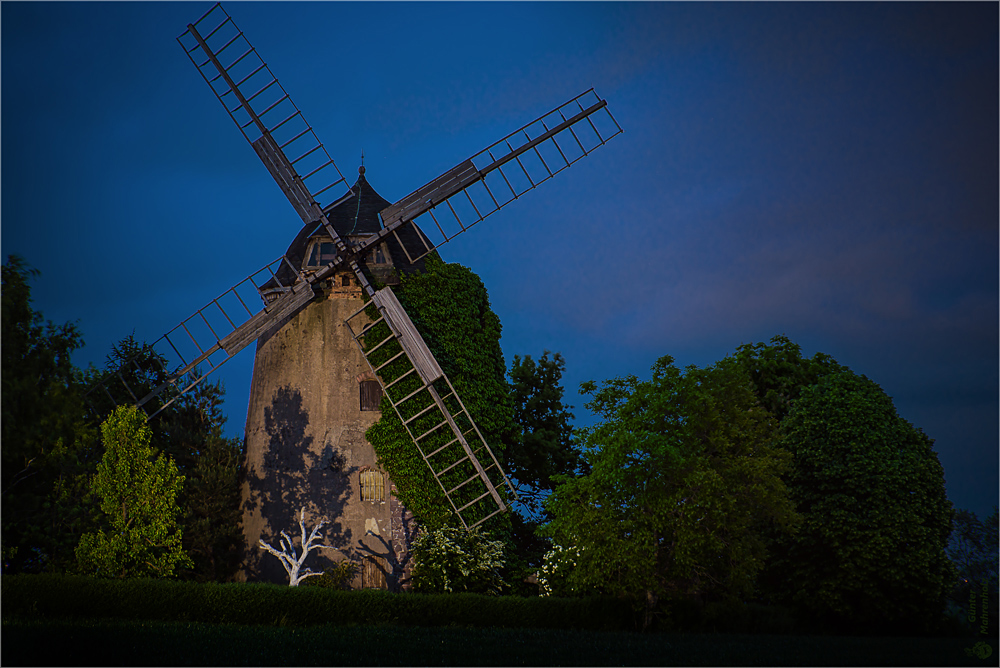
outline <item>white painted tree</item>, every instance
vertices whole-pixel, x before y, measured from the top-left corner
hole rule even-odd
[[[314,546],[313,542],[317,537],[319,532],[326,523],[322,521],[312,529],[307,540],[303,506],[300,512],[300,518],[299,522],[301,533],[302,554],[298,555],[291,539],[284,530],[280,532],[282,539],[280,544],[283,550],[279,551],[261,539],[259,543],[261,547],[279,559],[289,576],[289,587],[298,586],[299,582],[311,576],[322,575],[309,569],[301,570],[303,565],[311,550],[316,549],[326,549],[337,550],[337,548],[320,544]]]

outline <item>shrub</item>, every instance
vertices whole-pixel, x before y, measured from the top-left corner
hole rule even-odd
[[[508,585],[500,577],[500,569],[504,566],[503,542],[490,540],[488,536],[477,528],[468,531],[451,527],[443,527],[423,534],[414,542],[412,550],[414,565],[412,578],[414,591],[421,593],[441,593],[466,592],[496,595]]]
[[[544,555],[538,578],[542,596],[576,596],[597,593],[591,590],[584,591],[577,585],[570,582],[569,575],[577,565],[577,559],[580,554],[580,548],[576,547],[565,548],[561,545],[555,544],[552,549]]]
[[[333,589],[342,590],[348,589],[351,581],[357,575],[358,567],[356,563],[346,560],[342,560],[333,567],[325,569],[321,575],[303,580],[300,586],[310,586]]]
[[[113,580],[64,575],[4,575],[0,581],[4,615],[52,618],[92,618],[200,622],[222,624],[300,626],[320,625],[391,624],[418,626],[448,626],[612,630],[631,629],[632,617],[628,603],[616,599],[586,598],[581,599],[502,597],[467,593],[438,595],[395,594],[380,590],[343,591],[320,587],[296,587],[259,583],[200,584],[195,582],[143,579]]]

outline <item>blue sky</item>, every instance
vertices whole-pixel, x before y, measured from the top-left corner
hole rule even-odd
[[[631,374],[646,378],[655,359],[669,353],[681,364],[710,364],[744,344],[784,333],[811,355],[820,350],[881,384],[903,416],[934,438],[954,504],[985,514],[998,499],[998,4],[426,3],[227,3],[226,8],[303,111],[343,173],[352,181],[364,150],[368,181],[390,202],[400,198],[504,135],[592,86],[604,99],[626,133],[440,250],[444,259],[469,266],[483,278],[502,323],[505,356],[561,351],[567,361],[566,392],[581,425],[592,421],[575,389],[581,381]],[[3,3],[0,7],[2,81],[2,255],[18,253],[43,273],[33,286],[35,305],[52,321],[77,321],[86,341],[75,362],[101,364],[112,343],[132,332],[150,341],[285,250],[301,223],[174,39],[211,3]],[[253,356],[246,350],[218,372],[227,386],[228,433],[242,435]]]

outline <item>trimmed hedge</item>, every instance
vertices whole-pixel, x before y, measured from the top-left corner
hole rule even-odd
[[[112,580],[70,575],[5,575],[0,578],[0,598],[4,616],[16,615],[61,618],[109,618],[280,626],[396,624],[410,626],[449,626],[607,630],[632,630],[633,614],[628,601],[608,598],[569,599],[542,597],[495,597],[473,594],[394,594],[379,590],[343,591],[314,587],[291,587],[269,584],[216,584],[147,579]]]

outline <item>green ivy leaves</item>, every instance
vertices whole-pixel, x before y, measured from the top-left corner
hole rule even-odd
[[[510,441],[513,425],[513,411],[505,378],[505,363],[499,343],[501,328],[499,319],[491,310],[486,289],[479,278],[467,268],[457,264],[445,264],[434,253],[425,259],[425,272],[404,277],[395,293],[442,368],[448,376],[493,452],[501,459],[505,443]],[[366,432],[366,437],[373,446],[381,464],[395,483],[398,497],[424,525],[432,529],[458,523],[442,490],[420,455],[388,400],[383,399],[381,419]]]

